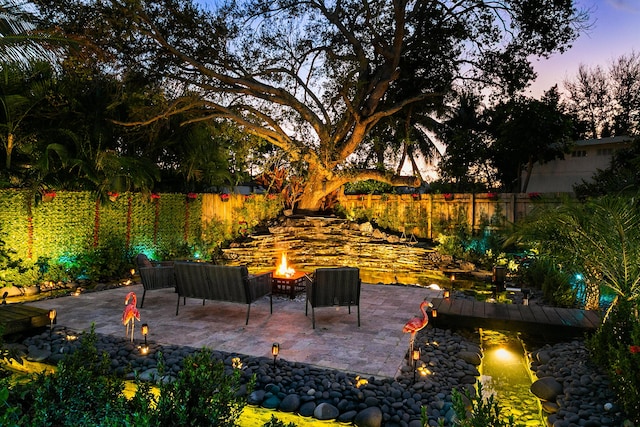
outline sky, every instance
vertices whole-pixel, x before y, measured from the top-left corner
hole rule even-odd
[[[564,80],[573,80],[577,74],[579,65],[583,64],[591,68],[599,65],[606,70],[612,61],[623,55],[627,55],[634,51],[640,54],[640,0],[577,0],[576,4],[579,9],[585,9],[589,11],[591,27],[587,32],[581,34],[569,50],[562,54],[553,55],[549,59],[534,60],[534,66],[538,76],[537,80],[529,88],[527,93],[537,99],[547,90],[556,83],[562,92]]]

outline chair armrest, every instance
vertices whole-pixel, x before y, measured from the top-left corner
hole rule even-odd
[[[247,279],[248,289],[250,294],[250,298],[252,301],[263,296],[271,293],[272,287],[272,282],[273,272],[267,272],[261,274],[248,276]]]

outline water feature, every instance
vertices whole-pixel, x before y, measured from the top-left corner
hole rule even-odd
[[[243,241],[223,251],[230,264],[245,264],[255,270],[273,270],[280,259],[282,253],[286,252],[288,260],[295,269],[310,272],[319,267],[334,266],[359,266],[362,280],[367,283],[395,283],[428,285],[435,283],[449,286],[450,278],[443,270],[450,269],[456,270],[460,267],[454,264],[448,265],[449,257],[444,257],[427,245],[382,232],[373,228],[370,224],[358,224],[343,219],[322,217],[306,217],[302,218],[288,218],[270,227],[268,232],[253,234]],[[461,286],[464,279],[463,275],[456,273],[457,285]]]
[[[480,330],[483,357],[481,367],[481,380],[483,387],[483,394],[494,394],[502,409],[502,414],[506,417],[512,415],[517,423],[533,427],[543,427],[547,425],[543,420],[541,408],[539,401],[529,390],[532,383],[532,376],[528,364],[528,358],[523,343],[517,333],[504,331],[484,330]]]

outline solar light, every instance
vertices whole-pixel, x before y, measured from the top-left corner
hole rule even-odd
[[[274,360],[273,364],[275,369],[276,364],[276,360],[279,353],[279,344],[277,343],[273,343],[272,347],[271,352],[273,356]]]

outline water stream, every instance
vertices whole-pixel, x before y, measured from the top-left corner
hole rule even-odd
[[[529,390],[532,383],[532,376],[528,364],[528,358],[523,343],[515,332],[487,330],[480,329],[481,341],[484,354],[481,367],[481,380],[485,397],[493,393],[502,409],[502,414],[506,418],[512,415],[517,424],[534,427],[545,427],[540,404],[538,400]]]

